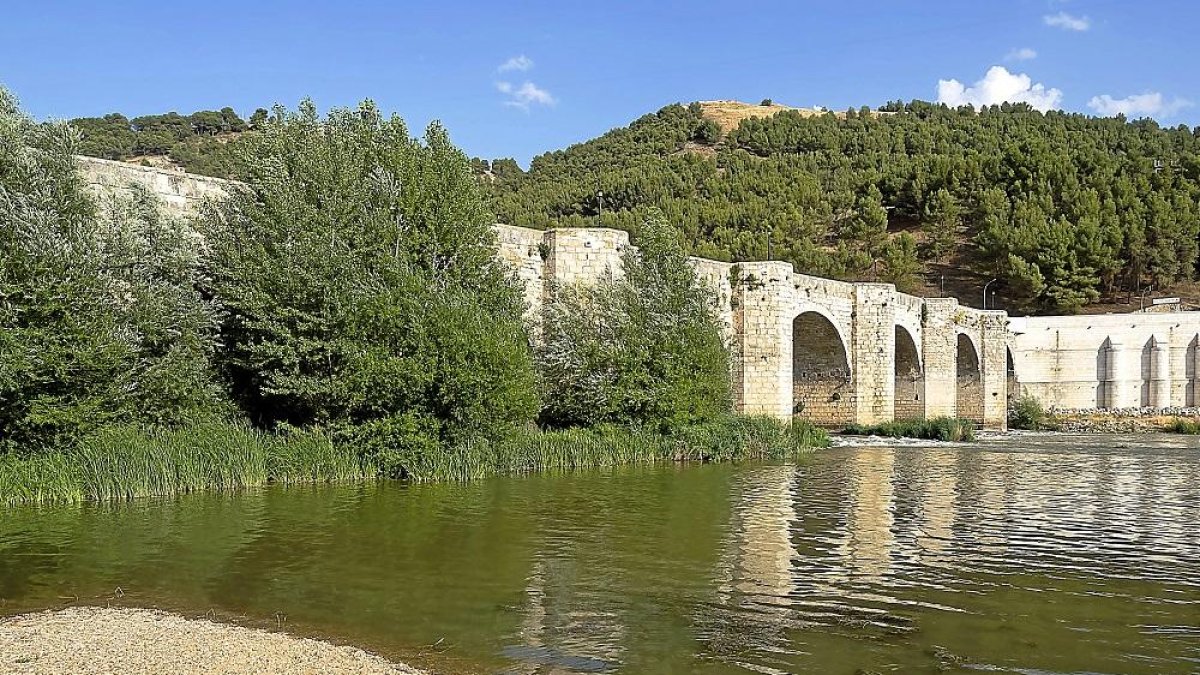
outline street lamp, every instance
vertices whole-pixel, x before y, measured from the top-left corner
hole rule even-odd
[[[983,289],[983,309],[987,310],[987,290],[990,285],[998,280],[997,278],[993,278],[993,279],[986,283]]]
[[[599,205],[598,212],[598,221],[602,226],[603,202],[604,194],[602,190],[597,190],[597,196]]]

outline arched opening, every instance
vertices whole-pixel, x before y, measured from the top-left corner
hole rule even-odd
[[[959,333],[957,337],[957,388],[957,417],[978,423],[983,424],[983,396],[982,375],[978,353],[972,341],[965,334]]]
[[[1011,348],[1006,347],[1006,365],[1007,393],[1010,407],[1022,397],[1023,393],[1020,388],[1020,384],[1015,367],[1015,360]]]
[[[846,348],[835,326],[824,316],[816,312],[803,312],[793,320],[793,413],[818,424],[833,426],[853,421],[854,413],[850,372]]]
[[[896,419],[923,419],[925,415],[924,375],[915,341],[907,329],[897,324],[895,331],[894,415]]]
[[[1140,407],[1150,407],[1154,405],[1154,363],[1155,341],[1152,337],[1145,342],[1142,348],[1140,361],[1139,402]]]
[[[1111,339],[1106,338],[1097,350],[1096,357],[1096,409],[1108,409],[1113,407],[1113,401],[1114,391],[1112,377],[1112,354],[1113,348]]]

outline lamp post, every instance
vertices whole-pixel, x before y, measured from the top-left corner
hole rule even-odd
[[[604,194],[602,190],[597,190],[598,206],[598,224],[602,226],[603,202]]]
[[[983,305],[983,309],[987,310],[987,290],[990,285],[998,280],[997,278],[993,278],[993,279],[986,283],[983,289],[983,299],[982,297]]]

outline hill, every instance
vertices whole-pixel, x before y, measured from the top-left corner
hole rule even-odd
[[[636,232],[655,208],[680,227],[693,254],[725,260],[782,259],[804,272],[846,279],[889,281],[915,293],[956,295],[966,304],[980,306],[982,285],[995,276],[996,305],[1018,311],[1089,311],[1138,300],[1146,288],[1188,291],[1196,275],[1200,229],[1200,138],[1189,127],[1163,128],[1152,121],[1039,112],[1023,104],[957,109],[917,101],[890,103],[881,110],[850,110],[839,114],[725,102],[671,105],[592,140],[534,158],[527,172],[510,160],[476,161],[499,221],[531,227],[603,225]]]
[[[979,307],[983,285],[993,278],[991,305],[1021,312],[1120,311],[1138,307],[1144,295],[1177,295],[1200,305],[1196,280],[1200,219],[1200,129],[1163,128],[1151,120],[1096,118],[1060,112],[1041,113],[1022,104],[958,109],[917,101],[838,112],[732,101],[708,101],[667,107],[584,143],[536,157],[527,172],[510,159],[472,161],[498,221],[535,228],[602,225],[636,232],[652,210],[660,211],[680,228],[691,254],[731,261],[773,258],[791,262],[799,271],[849,280],[888,281],[919,295],[951,295]],[[235,179],[238,173],[232,146],[268,119],[264,109],[245,122],[227,108],[184,115],[169,113],[128,119],[119,114],[71,121],[83,133],[83,153]]]
[[[265,109],[257,109],[248,122],[244,120],[231,108],[225,107],[218,111],[198,111],[186,116],[173,112],[129,118],[119,112],[92,118],[76,118],[68,122],[82,133],[81,154],[160,168],[175,168],[193,173],[225,178],[236,175],[236,167],[230,145],[266,121],[268,114]]]

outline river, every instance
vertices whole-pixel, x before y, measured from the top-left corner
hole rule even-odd
[[[395,484],[267,489],[115,504],[0,510],[0,613],[7,614],[77,603],[157,607],[333,639],[443,673],[945,673],[1200,673],[1200,439],[1168,436],[1029,436],[992,439],[965,446],[841,447],[821,451],[799,464],[657,466],[492,479],[469,484]]]

